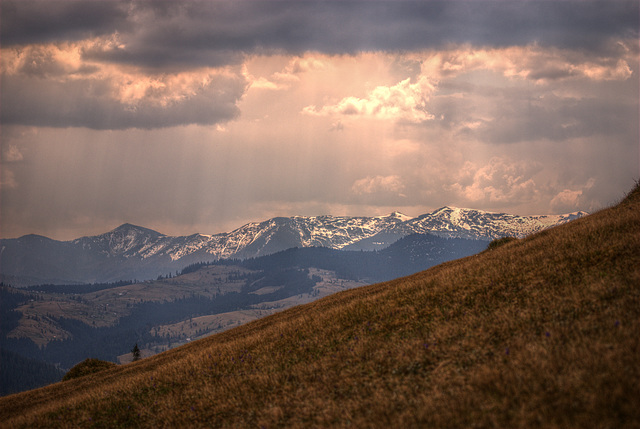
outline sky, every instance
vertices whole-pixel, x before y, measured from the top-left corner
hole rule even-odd
[[[103,233],[128,222],[170,235],[215,234],[276,216],[321,215],[377,216],[399,211],[414,217],[446,205],[525,215],[594,211],[619,201],[640,177],[639,120],[639,1],[526,1],[290,0],[184,1],[2,0],[0,36],[0,236],[8,239],[31,233],[62,240]]]

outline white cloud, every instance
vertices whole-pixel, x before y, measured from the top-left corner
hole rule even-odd
[[[516,161],[507,158],[493,157],[486,165],[479,165],[468,160],[459,172],[457,181],[447,188],[473,205],[484,204],[517,204],[535,199],[538,191],[538,187],[532,177],[536,173],[540,171],[542,167],[534,163]]]
[[[581,73],[593,80],[625,80],[631,77],[632,71],[627,61],[620,59],[614,64],[605,64],[597,63],[583,64],[576,67]]]
[[[246,62],[243,66],[243,76],[250,82],[249,86],[254,89],[279,90],[288,90],[293,85],[300,82],[300,74],[322,70],[327,66],[322,58],[309,54],[301,57],[295,57],[289,60],[286,66],[282,69],[272,73],[268,77],[263,75],[255,76],[250,72]]]
[[[317,56],[310,55],[300,57],[296,57],[292,59],[284,70],[274,74],[275,77],[282,80],[298,80],[296,75],[307,72],[321,70],[326,67],[324,60]]]
[[[565,213],[583,209],[586,205],[593,205],[592,202],[587,202],[588,199],[585,195],[585,191],[588,191],[593,188],[596,183],[596,179],[590,178],[587,182],[578,189],[572,189],[566,188],[559,192],[551,199],[550,204],[551,210],[555,213]]]
[[[415,84],[408,78],[392,86],[378,86],[367,94],[365,98],[350,96],[346,97],[334,104],[326,105],[319,108],[315,106],[308,106],[303,109],[303,113],[310,115],[325,116],[366,117],[384,120],[403,121],[417,123],[434,119],[434,115],[427,111],[427,103],[435,88],[434,84],[426,77],[422,76]]]
[[[515,46],[503,48],[478,48],[470,46],[463,46],[435,52],[426,53],[422,66],[422,73],[438,79],[449,78],[479,70],[485,70],[499,73],[508,78],[532,80],[541,83],[557,80],[574,79],[586,79],[598,81],[609,80],[625,80],[633,75],[628,63],[634,60],[634,54],[629,48],[622,53],[613,52],[611,56],[594,56],[567,49],[544,48],[536,44],[521,46]]]
[[[393,175],[385,176],[378,175],[374,176],[368,176],[364,178],[356,180],[351,187],[352,192],[357,195],[381,193],[386,193],[391,192],[402,196],[401,192],[404,188],[404,185],[401,179],[398,175]]]
[[[553,211],[558,212],[570,212],[576,209],[580,204],[583,192],[582,190],[575,190],[565,189],[560,192],[551,200],[550,205]]]
[[[284,88],[278,84],[263,77],[257,78],[251,77],[253,76],[249,76],[250,86],[253,90],[254,89],[279,90]]]

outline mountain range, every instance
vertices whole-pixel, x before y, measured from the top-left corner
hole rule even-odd
[[[49,283],[67,283],[108,282],[124,280],[145,280],[176,271],[195,262],[232,258],[243,259],[271,254],[294,247],[323,247],[346,250],[379,250],[408,235],[429,233],[443,237],[490,240],[506,236],[522,237],[549,227],[555,226],[586,215],[582,212],[558,215],[522,216],[448,207],[442,208],[414,218],[395,212],[387,216],[368,217],[326,216],[302,217],[278,217],[263,221],[249,223],[231,232],[211,235],[197,234],[186,236],[169,236],[147,228],[125,224],[101,235],[84,237],[69,241],[59,241],[37,235],[27,235],[19,238],[0,240],[0,268],[3,282],[19,286]]]

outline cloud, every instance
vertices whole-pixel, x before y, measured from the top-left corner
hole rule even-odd
[[[434,51],[423,60],[421,72],[435,78],[453,78],[457,76],[483,70],[499,73],[508,78],[533,80],[537,83],[568,79],[586,79],[598,81],[607,80],[625,80],[631,77],[632,71],[628,63],[633,61],[637,56],[637,48],[631,39],[618,40],[607,52],[595,56],[588,52],[554,47],[543,47],[535,42],[526,45],[491,48],[474,46],[469,44],[451,45],[444,49]]]
[[[326,105],[319,108],[315,106],[308,106],[303,109],[303,113],[310,115],[324,116],[365,117],[387,120],[393,120],[417,123],[430,120],[435,117],[427,111],[427,103],[429,96],[435,89],[426,77],[422,77],[414,84],[408,78],[393,86],[379,86],[374,89],[364,98],[360,98],[352,96],[346,97],[332,105]]]
[[[458,1],[431,1],[427,2],[399,1],[372,2],[354,1],[230,1],[153,2],[141,1],[111,1],[107,2],[22,0],[18,2],[3,2],[2,27],[1,37],[5,46],[20,44],[70,41],[110,34],[118,34],[122,44],[86,51],[86,57],[96,60],[153,68],[178,67],[213,67],[238,63],[237,53],[284,52],[296,55],[309,50],[332,54],[352,54],[363,51],[398,51],[440,48],[452,44],[503,47],[535,43],[544,47],[554,46],[598,53],[609,48],[617,39],[638,39],[638,3],[634,1],[530,2]]]
[[[106,34],[131,30],[131,26],[128,20],[129,13],[128,2],[120,1],[95,1],[73,0],[60,1],[38,0],[4,0],[2,4],[2,9],[0,31],[0,37],[4,46],[34,43],[45,43],[55,41],[74,41]]]
[[[577,9],[572,2],[531,2],[521,3],[449,1],[420,2],[230,1],[160,2],[134,1],[93,2],[28,0],[3,3],[2,26],[2,104],[12,109],[2,109],[2,123],[62,127],[75,126],[105,129],[166,127],[187,124],[216,125],[239,117],[238,104],[248,88],[284,91],[299,83],[302,74],[321,71],[326,66],[318,53],[358,55],[363,52],[420,50],[426,58],[418,59],[401,55],[394,67],[409,74],[364,93],[308,103],[304,113],[319,116],[336,116],[345,125],[347,118],[371,118],[409,123],[423,123],[444,117],[444,123],[463,113],[437,112],[432,104],[441,80],[447,84],[474,71],[489,70],[510,78],[545,82],[578,77],[594,80],[625,80],[633,73],[628,59],[637,58],[637,46],[627,40],[637,40],[637,15],[629,14],[638,8],[635,2],[585,2]],[[547,138],[557,139],[587,134],[594,121],[563,128],[542,127],[522,115],[507,122],[496,141],[517,141],[518,130],[543,130]],[[256,78],[241,70],[250,55],[285,55],[296,54],[285,68]],[[494,127],[497,117],[465,118],[453,126],[484,139]],[[532,118],[544,121],[559,112],[542,107]],[[616,111],[606,110],[607,119],[617,120]],[[445,46],[445,53],[432,51]]]
[[[588,201],[587,193],[596,185],[596,180],[593,178],[589,178],[586,182],[581,185],[579,189],[572,189],[566,188],[559,192],[551,199],[550,204],[551,210],[555,213],[566,213],[579,210],[583,207],[595,205],[593,201]]]
[[[630,80],[634,70],[631,66],[637,59],[637,53],[627,46],[627,42],[618,44],[621,48],[597,57],[565,49],[544,49],[538,45],[533,45],[490,49],[466,45],[460,46],[450,45],[446,50],[413,52],[394,60],[394,64],[403,62],[414,66],[403,71],[414,75],[391,85],[379,85],[362,96],[350,95],[332,99],[325,97],[322,105],[308,105],[302,109],[303,113],[310,116],[338,118],[344,125],[356,119],[367,118],[417,124],[422,123],[428,127],[442,127],[454,132],[461,138],[473,138],[495,144],[540,140],[561,141],[595,135],[609,136],[626,133],[633,124],[633,107],[637,102],[620,83]],[[417,63],[420,71],[415,72]]]
[[[14,162],[18,162],[23,160],[24,158],[18,147],[16,145],[12,145],[10,144],[7,149],[3,152],[3,157],[2,161],[11,163]]]
[[[285,89],[280,85],[263,77],[255,78],[251,76],[244,75],[250,78],[250,87],[254,89],[278,90]]]
[[[392,193],[402,195],[400,194],[404,187],[401,178],[397,175],[382,176],[379,175],[375,176],[368,176],[364,178],[356,180],[353,184],[351,188],[352,193],[357,195],[383,193]]]
[[[134,70],[125,70],[96,64],[93,70],[86,68],[83,62],[72,55],[79,49],[72,47],[63,52],[53,47],[37,47],[3,61],[7,71],[1,75],[3,90],[0,97],[3,106],[12,106],[1,110],[2,124],[13,124],[64,127],[74,126],[98,129],[151,128],[192,124],[211,125],[225,122],[237,117],[240,113],[237,103],[246,90],[247,84],[240,71],[231,68],[213,69],[202,69],[170,74],[147,74]]]
[[[583,192],[582,190],[575,190],[565,189],[560,192],[551,200],[550,205],[555,212],[564,213],[570,212],[576,209],[579,205],[581,201]]]
[[[256,77],[249,72],[246,63],[243,66],[243,74],[250,83],[250,87],[255,89],[278,90],[285,90],[290,89],[292,85],[300,82],[300,74],[324,69],[325,65],[324,61],[311,55],[307,55],[303,57],[295,57],[290,60],[284,69],[274,73],[268,78],[264,76]]]
[[[429,103],[430,112],[438,119],[432,123],[454,132],[462,139],[472,138],[493,144],[546,140],[558,142],[595,135],[610,137],[628,134],[638,121],[634,118],[638,95],[632,91],[638,84],[630,77],[637,72],[637,53],[630,49],[616,50],[595,58],[582,52],[556,49],[543,49],[537,45],[497,49],[476,48],[469,46],[452,46],[448,50],[422,53],[421,76],[429,76],[438,83]]]
[[[459,172],[457,181],[447,188],[475,206],[479,204],[517,204],[535,199],[539,188],[531,176],[543,169],[535,163],[519,162],[507,158],[493,157],[486,165],[479,165],[468,160]]]
[[[504,92],[494,97],[494,107],[488,108],[491,118],[480,122],[476,128],[467,127],[467,134],[491,143],[512,143],[544,139],[557,142],[596,135],[610,137],[626,133],[631,123],[633,123],[631,106],[622,101],[617,101],[587,97],[578,100],[570,97],[560,97],[548,92],[542,96],[535,96],[530,99],[523,99],[522,94]],[[503,103],[496,109],[498,103]]]

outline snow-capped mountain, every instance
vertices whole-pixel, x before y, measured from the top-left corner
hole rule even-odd
[[[521,238],[546,228],[562,224],[574,219],[587,215],[586,211],[560,215],[521,216],[502,213],[495,213],[469,209],[453,208],[445,206],[431,213],[423,215],[405,222],[403,226],[413,233],[432,233],[442,236],[489,240],[509,236]]]
[[[379,250],[408,235],[430,233],[445,237],[489,240],[505,236],[520,237],[587,215],[583,212],[548,216],[521,216],[467,209],[444,207],[430,213],[414,218],[395,212],[387,216],[369,217],[327,216],[301,217],[277,217],[261,222],[249,223],[231,232],[212,235],[168,236],[147,228],[126,224],[104,234],[62,242],[32,235],[19,238],[1,240],[0,265],[4,279],[19,277],[30,278],[29,283],[58,282],[100,282],[127,279],[147,279],[178,270],[191,263],[226,258],[245,258],[261,256],[296,247],[323,247],[348,250]]]
[[[80,246],[86,250],[95,251],[108,256],[122,256],[126,258],[156,253],[156,244],[166,236],[153,230],[129,224],[124,224],[107,233],[91,237],[83,237],[72,241],[73,244]]]

